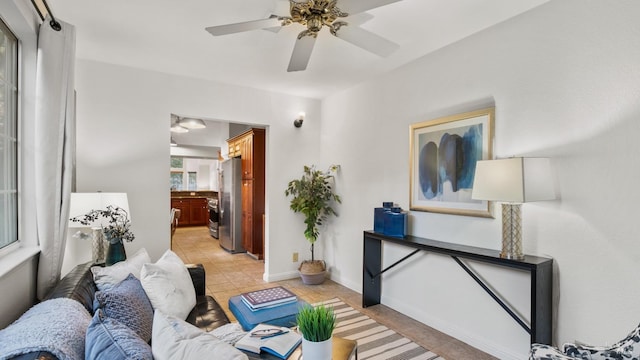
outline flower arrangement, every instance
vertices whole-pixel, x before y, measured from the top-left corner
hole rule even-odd
[[[131,223],[128,217],[127,211],[122,208],[109,205],[105,210],[92,210],[88,213],[84,215],[69,219],[73,222],[78,222],[83,225],[90,225],[100,218],[104,218],[108,220],[108,225],[102,225],[102,230],[107,240],[113,244],[120,242],[124,240],[129,242],[133,241],[135,237],[130,229]]]

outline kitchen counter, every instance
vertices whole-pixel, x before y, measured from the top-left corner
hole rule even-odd
[[[215,191],[206,190],[208,191],[171,191],[171,199],[179,199],[200,198],[217,198],[219,194]]]

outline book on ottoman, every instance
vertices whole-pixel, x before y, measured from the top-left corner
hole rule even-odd
[[[284,327],[291,327],[296,325],[296,317],[300,308],[308,304],[302,300],[298,300],[294,302],[283,304],[283,305],[256,310],[251,310],[243,301],[240,295],[238,295],[230,298],[228,304],[230,310],[242,326],[243,330],[248,331],[252,329],[257,325],[261,323]]]
[[[250,332],[249,332],[242,338],[235,343],[235,347],[239,349],[257,354],[264,352],[274,355],[281,359],[287,359],[292,352],[296,349],[301,342],[302,338],[300,334],[285,327],[280,327],[263,324],[259,324]],[[261,332],[261,335],[256,334]]]
[[[274,307],[283,304],[296,301],[297,299],[296,295],[288,290],[281,286],[280,286],[243,293],[240,295],[242,299],[249,308],[253,310],[256,310],[269,307]]]

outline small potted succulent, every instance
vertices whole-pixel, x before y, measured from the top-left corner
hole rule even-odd
[[[290,209],[297,213],[302,213],[304,217],[305,228],[304,235],[311,245],[311,260],[306,260],[301,263],[299,270],[302,279],[305,284],[318,284],[324,282],[326,271],[326,263],[322,260],[316,260],[314,256],[314,245],[319,236],[319,229],[325,220],[333,215],[338,216],[337,212],[333,209],[333,203],[341,203],[341,197],[334,193],[333,185],[334,175],[339,168],[339,165],[331,165],[326,172],[318,170],[313,166],[304,166],[303,177],[290,181],[285,192],[285,196],[292,196],[290,204]]]
[[[301,308],[297,316],[297,324],[299,332],[302,334],[302,351],[305,360],[330,360],[332,356],[332,336],[336,323],[336,316],[333,310],[333,307],[322,305],[314,307],[308,305]]]

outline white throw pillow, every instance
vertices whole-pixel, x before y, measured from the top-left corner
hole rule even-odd
[[[174,316],[185,320],[196,304],[196,295],[192,280],[187,269],[181,259],[171,250],[167,250],[163,256],[154,264],[148,263],[143,265],[140,280],[145,291],[154,309],[159,310],[168,315]]]
[[[236,348],[212,335],[184,321],[174,317],[163,314],[161,311],[155,311],[152,334],[152,352],[155,360],[194,359],[212,359],[245,360],[249,358],[246,355]]]
[[[145,248],[141,248],[131,257],[125,260],[110,266],[105,267],[95,266],[91,268],[93,275],[94,282],[100,291],[106,291],[123,281],[130,273],[140,280],[141,269],[145,263],[150,263],[151,260]]]

